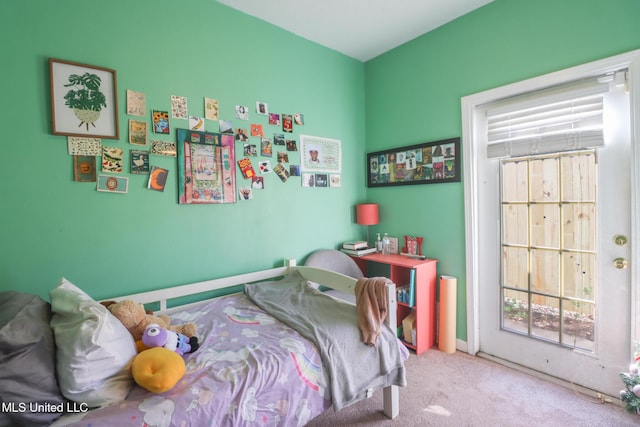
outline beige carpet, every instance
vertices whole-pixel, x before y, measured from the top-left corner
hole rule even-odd
[[[371,398],[336,413],[331,409],[312,421],[308,426],[441,426],[510,426],[559,426],[620,427],[640,425],[640,416],[628,413],[623,407],[612,403],[603,404],[600,400],[583,395],[574,390],[552,383],[478,357],[471,356],[465,353],[446,354],[434,348],[417,357],[414,353],[407,362],[407,387],[400,388],[400,415],[391,421],[382,414],[382,391],[377,391]]]

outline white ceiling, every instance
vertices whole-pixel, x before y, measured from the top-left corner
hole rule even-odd
[[[364,62],[434,29],[494,0],[218,0],[218,2],[282,28],[290,32]]]

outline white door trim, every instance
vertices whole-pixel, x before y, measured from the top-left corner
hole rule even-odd
[[[486,150],[486,138],[478,130],[478,106],[510,96],[533,91],[585,77],[598,75],[623,68],[629,68],[630,107],[632,164],[631,203],[632,210],[630,247],[631,251],[631,277],[630,328],[632,345],[634,339],[640,339],[640,287],[638,283],[640,269],[635,267],[640,257],[640,237],[638,233],[640,224],[636,216],[640,211],[640,169],[634,165],[640,165],[640,148],[635,144],[640,141],[640,122],[636,118],[640,111],[640,49],[611,57],[552,73],[463,97],[461,102],[465,212],[466,280],[467,308],[467,353],[476,354],[480,350],[479,300],[478,289],[480,216],[478,194],[478,162],[480,150]]]

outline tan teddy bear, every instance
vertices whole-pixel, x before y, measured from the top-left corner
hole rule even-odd
[[[196,326],[193,322],[177,325],[171,325],[169,317],[163,314],[157,315],[147,314],[143,305],[130,300],[125,300],[108,305],[107,307],[114,316],[119,319],[132,335],[135,341],[140,341],[147,325],[155,323],[162,327],[182,334],[191,337],[196,335]]]

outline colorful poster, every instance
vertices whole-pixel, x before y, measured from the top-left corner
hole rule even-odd
[[[236,202],[238,196],[233,169],[235,164],[234,147],[234,136],[215,133],[201,132],[185,129],[177,129],[178,180],[179,184],[179,204],[205,204],[228,203]]]

